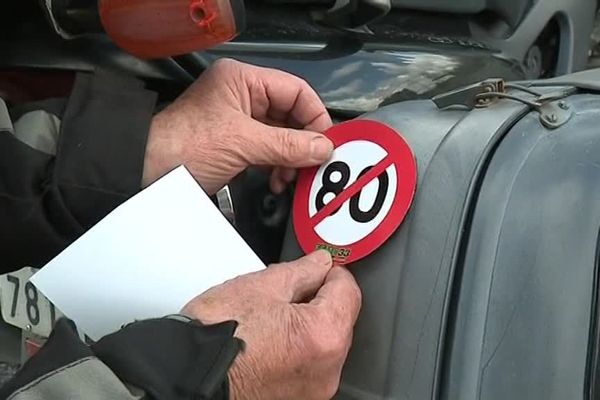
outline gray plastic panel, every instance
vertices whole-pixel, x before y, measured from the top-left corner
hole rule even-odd
[[[454,110],[439,111],[430,101],[402,103],[384,108],[365,117],[386,123],[402,133],[413,149],[419,166],[418,188],[413,206],[399,231],[376,253],[351,267],[363,291],[363,309],[355,331],[354,345],[345,368],[339,399],[429,399],[434,395],[440,346],[444,323],[447,290],[455,257],[457,239],[461,231],[473,180],[488,154],[511,124],[527,112],[526,107],[516,102],[500,102],[491,109],[470,112]],[[282,258],[291,260],[301,254],[290,226]]]
[[[529,82],[528,86],[554,86],[558,85],[573,86],[595,92],[600,92],[600,68],[596,68],[575,73],[550,79],[537,81]]]
[[[524,60],[526,55],[550,21],[556,18],[560,29],[560,45],[556,75],[562,75],[582,69],[587,65],[590,42],[590,35],[593,28],[596,12],[597,2],[589,0],[536,0],[517,28],[509,38],[498,39],[492,36],[482,27],[472,24],[473,37],[491,47],[500,51],[502,57],[509,59]]]
[[[386,107],[364,117],[384,122],[401,132],[415,152],[419,168],[418,188],[413,206],[400,229],[373,255],[350,267],[364,293],[363,309],[355,330],[354,344],[343,374],[339,399],[530,399],[551,400],[585,398],[589,340],[600,223],[600,138],[596,129],[600,116],[600,96],[580,93],[565,100],[574,114],[570,121],[554,131],[544,128],[536,111],[530,112],[523,104],[510,100],[499,101],[487,108],[467,112],[454,109],[439,111],[429,101],[414,101]],[[301,254],[290,226],[282,258],[291,260]],[[589,82],[591,75],[567,77],[565,82]],[[557,87],[543,87],[538,81],[536,90],[546,93],[555,92]]]
[[[502,142],[494,155],[482,184],[474,215],[462,272],[461,286],[449,362],[446,368],[444,399],[538,399],[551,400],[584,398],[589,331],[600,215],[600,139],[597,128],[600,117],[600,97],[591,95],[578,95],[567,100],[577,114],[565,126],[553,131],[541,130],[537,114],[533,113],[517,124]]]

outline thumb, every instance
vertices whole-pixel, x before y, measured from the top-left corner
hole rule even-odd
[[[323,135],[319,133],[305,130],[297,130],[288,128],[272,127],[255,121],[255,133],[251,140],[256,144],[246,153],[249,163],[256,165],[265,165],[298,168],[309,167],[323,164],[331,157],[333,150],[333,143]]]
[[[291,262],[274,265],[270,267],[264,272],[270,276],[268,284],[277,297],[287,302],[300,302],[312,297],[322,285],[328,273],[332,267],[332,259],[329,253],[321,250],[313,253],[298,260]]]

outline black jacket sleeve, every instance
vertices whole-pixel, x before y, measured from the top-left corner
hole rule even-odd
[[[241,348],[241,341],[233,336],[237,324],[233,321],[207,326],[180,316],[143,321],[132,324],[90,346],[81,342],[72,323],[66,320],[59,321],[47,343],[0,391],[0,399],[21,400],[43,399],[48,400],[58,400],[79,398],[93,400],[132,400],[140,398],[154,400],[188,400],[229,399],[229,387],[227,372]]]
[[[103,73],[78,75],[73,91],[67,103],[62,120],[56,157],[31,148],[9,132],[0,132],[0,274],[26,266],[41,267],[73,241],[120,204],[140,190],[147,136],[156,101],[156,94],[144,89],[142,82],[122,78]]]

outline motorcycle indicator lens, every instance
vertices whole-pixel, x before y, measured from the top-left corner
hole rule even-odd
[[[183,54],[207,48],[233,39],[244,26],[244,11],[243,0],[100,0],[99,7],[102,23],[107,33],[121,48],[138,57],[147,59],[160,58]]]

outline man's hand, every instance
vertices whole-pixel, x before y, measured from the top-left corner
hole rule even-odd
[[[235,335],[245,342],[245,349],[238,356],[229,374],[232,399],[329,399],[335,394],[339,386],[341,372],[351,344],[353,329],[361,306],[361,295],[359,287],[353,277],[344,267],[333,267],[330,255],[322,250],[294,262],[275,265],[263,271],[240,277],[212,289],[192,300],[183,310],[184,314],[208,324],[236,320],[240,324]]]
[[[237,175],[251,165],[280,167],[272,171],[271,188],[276,193],[283,191],[286,185],[294,179],[296,168],[319,165],[328,160],[333,150],[332,142],[319,133],[329,128],[332,122],[317,94],[304,80],[284,72],[252,66],[228,59],[218,61],[208,70],[177,100],[154,118],[149,135],[144,166],[143,187],[148,185],[179,165],[184,164],[209,194],[215,193]]]

